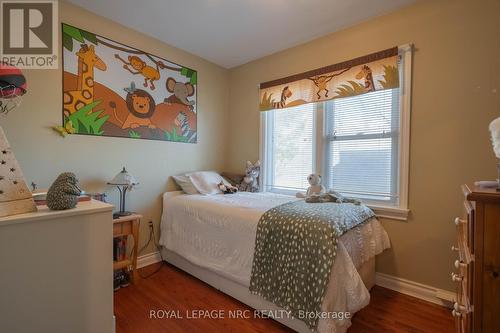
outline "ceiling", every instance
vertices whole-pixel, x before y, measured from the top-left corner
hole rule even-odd
[[[226,68],[231,68],[311,40],[379,15],[384,14],[415,1],[416,0],[166,0],[68,0],[72,3],[182,49]]]

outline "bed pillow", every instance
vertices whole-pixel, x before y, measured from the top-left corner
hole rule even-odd
[[[190,173],[186,175],[191,181],[193,185],[200,194],[206,195],[210,195],[222,193],[218,186],[218,185],[222,180],[226,185],[230,185],[221,175],[214,171],[202,171]]]
[[[195,188],[189,177],[188,177],[184,175],[179,175],[181,176],[172,176],[172,177],[176,183],[183,191],[184,192],[189,195],[195,194],[199,194],[198,190]]]

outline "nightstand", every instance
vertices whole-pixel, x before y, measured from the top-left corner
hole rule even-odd
[[[113,262],[113,270],[117,270],[127,268],[131,271],[132,282],[135,283],[138,281],[137,263],[139,232],[140,220],[142,219],[142,215],[136,214],[132,214],[130,215],[121,217],[113,220],[113,237],[116,237],[132,235],[134,243],[131,257],[123,260]]]

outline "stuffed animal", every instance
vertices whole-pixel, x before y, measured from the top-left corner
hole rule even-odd
[[[361,204],[361,200],[354,198],[344,196],[336,191],[330,190],[327,194],[334,202],[341,203],[351,203],[356,205],[360,205]]]
[[[73,208],[77,205],[78,199],[82,192],[79,186],[79,182],[74,173],[68,172],[60,174],[48,190],[46,199],[48,208],[52,210],[64,210]]]
[[[354,198],[350,198],[346,197],[339,193],[335,191],[331,190],[327,192],[325,188],[321,183],[321,176],[317,174],[310,174],[307,179],[310,185],[308,188],[306,193],[298,192],[296,195],[297,198],[305,198],[305,201],[309,203],[335,202],[338,203],[352,203],[356,205],[362,204],[360,200]]]
[[[239,186],[239,190],[241,191],[252,192],[258,192],[259,190],[259,185],[258,178],[260,174],[260,165],[261,167],[260,161],[255,162],[255,164],[253,164],[249,161],[247,161],[247,166],[245,172],[245,176]]]
[[[224,193],[222,194],[233,194],[237,192],[238,190],[238,188],[234,186],[229,184],[229,185],[224,184],[224,182],[222,181],[218,184],[218,188]]]
[[[312,195],[305,198],[305,201],[309,203],[322,203],[326,202],[345,203],[351,203],[355,205],[359,205],[362,203],[359,199],[347,197],[344,196],[338,192],[331,190],[326,193],[318,194],[312,194]]]
[[[297,198],[306,198],[310,197],[314,195],[320,195],[326,192],[325,188],[321,183],[322,180],[321,175],[315,174],[310,174],[307,178],[308,181],[310,185],[307,190],[305,194],[299,191],[296,195]]]

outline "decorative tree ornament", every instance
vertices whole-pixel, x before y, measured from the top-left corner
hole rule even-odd
[[[32,193],[29,190],[20,167],[13,153],[2,128],[0,126],[0,217],[36,211],[36,206],[32,197]]]
[[[0,126],[0,217],[36,211],[37,209],[30,191],[27,185],[20,167],[9,144],[2,128]],[[0,114],[5,115],[20,105],[23,96],[26,92],[26,79],[20,70],[15,67],[0,61]]]

